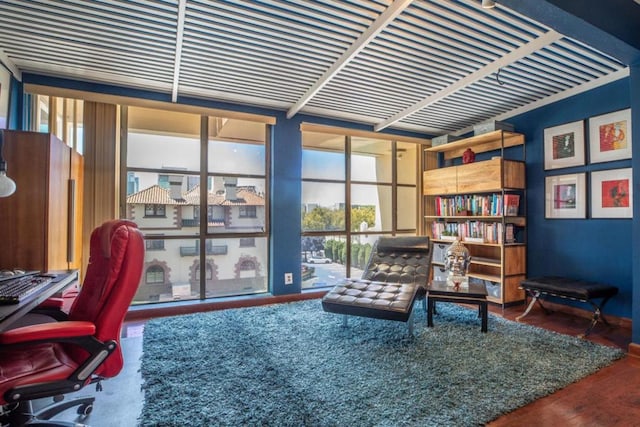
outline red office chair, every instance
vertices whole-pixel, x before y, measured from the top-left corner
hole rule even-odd
[[[13,427],[48,419],[68,408],[80,405],[78,413],[89,414],[94,398],[84,398],[60,402],[36,413],[32,412],[30,400],[46,397],[58,397],[65,393],[74,392],[89,384],[117,375],[123,367],[123,358],[119,344],[123,320],[140,281],[144,259],[144,245],[143,238],[135,223],[124,220],[113,220],[105,223],[92,232],[90,243],[90,258],[84,282],[68,314],[68,320],[21,327],[0,334],[0,400],[6,421],[0,418],[0,425],[7,421]],[[57,425],[77,425],[74,423],[61,423]]]

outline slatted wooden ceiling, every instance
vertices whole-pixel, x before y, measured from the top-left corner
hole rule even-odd
[[[174,100],[179,96],[200,97],[287,110],[289,117],[303,113],[368,123],[378,130],[390,127],[436,134],[462,132],[483,121],[504,118],[629,74],[625,64],[499,5],[493,9],[482,9],[479,0],[450,1],[438,0],[238,0],[216,1],[192,0],[64,0],[4,0],[0,2],[0,59],[14,71],[31,72],[171,93]]]

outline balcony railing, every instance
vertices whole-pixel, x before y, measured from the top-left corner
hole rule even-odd
[[[206,255],[226,255],[228,251],[228,245],[212,245],[206,247]],[[200,248],[196,246],[180,246],[180,256],[184,257],[187,256],[198,256],[200,253]]]

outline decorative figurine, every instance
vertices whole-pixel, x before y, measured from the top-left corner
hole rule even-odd
[[[460,240],[457,240],[447,248],[445,255],[444,266],[448,273],[446,282],[447,286],[455,287],[455,289],[468,288],[468,280],[467,273],[471,257],[468,249],[464,246]]]
[[[473,163],[475,160],[475,153],[470,149],[472,148],[467,148],[464,152],[462,158],[462,160],[464,164]]]

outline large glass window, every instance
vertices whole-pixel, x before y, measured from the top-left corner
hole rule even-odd
[[[380,235],[395,235],[400,231],[415,234],[417,230],[417,179],[419,144],[367,137],[330,134],[315,132],[303,132],[302,175],[302,288],[333,286],[345,277],[360,277],[368,259],[373,244]]]
[[[209,135],[201,136],[201,115],[136,107],[123,108],[127,115],[126,160],[126,216],[136,222],[145,235],[147,246],[145,262],[145,279],[141,284],[133,303],[143,303],[195,299],[266,292],[268,287],[268,256],[266,207],[266,125],[234,119],[208,118]],[[201,170],[201,152],[206,153],[206,170]],[[207,200],[206,206],[201,206],[201,200]]]
[[[29,100],[31,112],[28,125],[29,129],[39,132],[52,133],[81,154],[83,154],[84,145],[83,136],[83,113],[84,105],[83,100],[35,94],[25,97]]]

